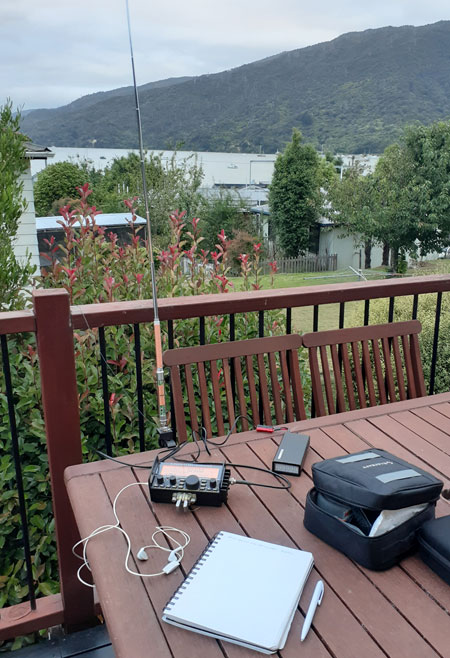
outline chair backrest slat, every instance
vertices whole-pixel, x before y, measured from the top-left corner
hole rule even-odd
[[[405,363],[406,375],[407,377],[408,393],[411,398],[414,398],[418,396],[416,385],[416,380],[414,376],[414,373],[411,356],[410,342],[407,336],[402,336],[402,344]]]
[[[286,350],[282,350],[280,353],[280,361],[281,371],[283,386],[283,395],[285,403],[286,421],[289,422],[293,422],[294,418],[292,399],[291,388],[288,363],[286,355]],[[294,366],[290,366],[292,372]],[[297,389],[301,391],[301,383],[299,389]],[[294,391],[295,389],[295,383],[294,385]],[[300,384],[300,378],[299,381]]]
[[[411,350],[411,354],[413,366],[413,370],[415,375],[415,379],[417,392],[417,396],[426,396],[425,384],[423,376],[422,363],[421,358],[419,345],[418,338],[418,334],[411,334],[410,339]],[[419,372],[422,376],[418,375]]]
[[[366,377],[366,381],[368,396],[369,400],[368,401],[369,406],[373,406],[376,405],[376,397],[374,385],[373,380],[372,365],[370,355],[369,344],[368,340],[362,340],[362,360]]]
[[[340,346],[341,350],[341,354],[342,362],[344,370],[344,375],[346,386],[348,402],[350,410],[356,409],[357,407],[354,394],[353,383],[353,378],[349,356],[347,343],[342,343]]]
[[[283,417],[281,402],[281,393],[279,384],[278,379],[278,375],[277,366],[274,353],[268,353],[269,365],[269,369],[270,375],[273,400],[275,415],[276,420],[277,424],[283,424]]]
[[[390,348],[389,339],[385,337],[381,338],[384,361],[385,371],[385,377],[387,385],[389,397],[389,402],[394,402],[396,398],[395,395],[394,379],[393,376],[391,358],[391,352]]]
[[[319,347],[320,353],[322,370],[326,397],[329,414],[335,414],[335,409],[333,395],[333,390],[332,386],[329,366],[327,352],[325,346],[322,345]]]
[[[219,383],[219,372],[216,360],[211,360],[211,378],[213,391],[213,395],[214,405],[216,416],[216,420],[219,434],[221,435],[225,434],[223,418],[221,399]]]
[[[177,366],[173,368],[171,375],[173,402],[174,400],[175,413],[176,417],[180,417],[184,412],[183,396],[180,373],[180,368],[181,367]],[[187,441],[186,427],[183,423],[180,428],[178,433],[180,442]]]
[[[426,395],[418,338],[422,326],[416,319],[411,321],[310,333],[303,336],[303,345],[308,348],[312,382],[313,398],[316,414],[320,416],[326,413],[334,413],[335,408],[334,399],[338,411],[376,405]],[[330,367],[334,373],[331,378]],[[318,356],[318,349],[320,353],[320,364]]]
[[[234,425],[235,421],[234,404],[231,381],[230,368],[229,363],[227,359],[223,359],[223,365],[224,377],[225,389],[226,403],[230,428]],[[224,431],[218,433],[221,435],[224,434]],[[217,407],[216,412],[217,414]]]
[[[245,397],[244,384],[242,374],[241,365],[241,361],[239,357],[233,357],[234,370],[237,393],[239,408],[239,415],[242,416],[242,427],[244,431],[249,430],[249,424],[246,418],[249,414],[248,413]]]
[[[192,421],[192,429],[199,433],[199,428],[197,412],[196,398],[194,390],[193,379],[191,365],[187,364],[185,367],[185,375],[186,385],[188,396],[188,400],[189,410],[191,415]],[[182,395],[181,386],[180,384],[181,406],[180,401],[176,400],[175,411],[176,414],[177,408],[181,411],[183,398]],[[175,391],[174,396],[175,398]]]
[[[313,394],[314,409],[316,416],[324,416],[326,413],[322,391],[322,387],[319,364],[318,360],[317,347],[313,345],[309,350],[309,356],[310,370]]]
[[[353,340],[351,344],[355,377],[359,404],[359,408],[365,408],[366,406],[365,390],[363,376],[359,351],[359,345],[357,341]]]
[[[406,400],[407,398],[405,389],[403,368],[402,367],[402,360],[400,352],[399,341],[397,336],[392,337],[392,344],[394,360],[394,363],[396,371],[396,377],[398,388],[399,396],[400,400]]]
[[[197,367],[199,380],[200,394],[202,414],[202,422],[204,426],[208,436],[212,436],[212,429],[210,411],[208,391],[204,362],[199,362],[201,363],[197,363]]]
[[[345,410],[345,404],[344,391],[342,383],[341,372],[341,365],[339,361],[338,349],[336,345],[330,345],[330,349],[334,373],[334,378],[336,390],[336,406],[338,412]]]
[[[382,369],[380,352],[378,342],[374,339],[372,342],[372,348],[374,360],[376,379],[378,390],[380,404],[386,404],[388,400],[387,399],[386,392],[385,381]]]
[[[306,419],[306,414],[304,402],[303,388],[301,381],[300,368],[298,350],[296,349],[290,349],[288,355],[288,361],[290,364],[290,370],[292,386],[292,395],[293,395],[296,418],[302,420]]]
[[[245,361],[246,359],[246,369],[249,389],[249,393],[251,404],[251,415],[254,421],[254,423],[259,424],[261,421],[259,415],[259,407],[257,399],[255,379],[253,361],[253,355],[247,355]]]
[[[164,364],[170,368],[175,417],[179,440],[183,441],[191,437],[187,425],[199,432],[200,422],[205,429],[207,436],[224,435],[233,424],[238,415],[250,415],[254,425],[262,422],[268,425],[281,424],[306,418],[300,374],[298,351],[302,344],[302,338],[295,333],[285,336],[268,337],[169,350],[164,353]],[[249,424],[244,418],[236,429],[249,430]],[[187,393],[187,404],[183,397],[183,373],[185,389]],[[184,373],[179,370],[183,366]],[[262,413],[260,417],[260,404]]]
[[[259,353],[257,356],[258,369],[259,385],[259,390],[262,404],[263,414],[263,423],[270,425],[271,411],[269,402],[268,389],[268,385],[266,373],[266,368],[264,359],[264,355]]]

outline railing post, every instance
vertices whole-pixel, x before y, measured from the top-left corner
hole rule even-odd
[[[60,289],[47,290],[41,289],[33,292],[33,297],[44,416],[56,535],[60,580],[61,595],[64,608],[64,622],[67,630],[75,630],[94,617],[93,599],[93,591],[80,583],[77,577],[79,562],[72,553],[72,546],[80,539],[64,482],[64,471],[67,466],[81,463],[82,458],[78,400],[74,354],[73,331],[71,321],[69,298],[67,291]]]

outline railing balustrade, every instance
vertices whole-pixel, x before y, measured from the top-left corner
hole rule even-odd
[[[5,405],[9,415],[2,424],[8,423],[11,454],[15,469],[16,487],[29,592],[28,602],[0,610],[0,639],[5,639],[64,622],[68,628],[75,628],[93,616],[92,592],[79,583],[75,575],[78,565],[70,551],[78,536],[65,488],[63,476],[65,467],[82,461],[79,415],[79,405],[74,354],[74,331],[98,330],[104,409],[103,425],[107,452],[112,455],[114,448],[110,419],[107,356],[107,327],[129,325],[132,329],[136,366],[136,396],[139,450],[145,449],[144,414],[145,403],[141,364],[141,326],[154,320],[151,301],[118,302],[69,307],[69,299],[65,290],[38,290],[33,295],[34,310],[0,314],[0,328]],[[174,347],[178,322],[189,318],[198,320],[198,344],[206,343],[205,318],[212,316],[227,316],[228,335],[223,336],[223,340],[234,340],[236,336],[236,320],[240,314],[256,313],[258,335],[263,336],[265,315],[269,310],[284,309],[287,334],[293,331],[292,309],[312,307],[312,331],[318,331],[321,307],[328,304],[339,304],[338,328],[345,327],[346,303],[357,301],[364,302],[364,325],[370,324],[370,300],[384,298],[390,301],[386,320],[393,322],[397,297],[412,296],[411,317],[420,319],[420,296],[431,293],[436,295],[432,356],[429,375],[429,395],[433,394],[439,357],[440,324],[443,294],[450,292],[450,276],[424,276],[414,278],[322,285],[289,289],[280,289],[164,299],[159,300],[160,321],[166,326],[167,348]],[[14,382],[21,373],[12,373],[9,361],[9,338],[22,333],[36,334],[49,467],[51,480],[60,575],[61,594],[36,598],[33,585],[32,561],[27,531],[27,493],[23,488],[20,451],[21,428],[16,421]]]

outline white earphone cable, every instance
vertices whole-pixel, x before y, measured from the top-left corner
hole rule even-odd
[[[128,565],[129,558],[131,553],[131,541],[129,536],[121,526],[116,510],[117,502],[123,491],[133,486],[148,486],[148,482],[134,482],[123,487],[116,496],[113,502],[113,513],[116,520],[116,524],[108,524],[98,527],[86,537],[77,542],[72,549],[73,554],[83,562],[77,571],[77,576],[81,583],[92,588],[96,586],[85,581],[81,576],[81,572],[84,567],[91,571],[87,556],[87,546],[90,540],[96,536],[113,529],[118,530],[124,535],[127,543],[127,550],[124,565],[127,572],[131,574],[142,578],[159,576],[167,573],[167,571],[161,571],[157,573],[149,574],[142,574],[131,569]],[[170,553],[169,561],[176,562],[176,567],[184,557],[184,550],[190,541],[190,536],[182,530],[169,526],[157,526],[152,535],[152,543],[141,548],[140,551],[150,548],[156,548]],[[176,545],[175,549],[162,545],[157,542],[156,538],[160,533]],[[179,533],[184,540],[183,544],[169,533],[175,533]],[[82,556],[75,550],[79,545],[83,546]]]

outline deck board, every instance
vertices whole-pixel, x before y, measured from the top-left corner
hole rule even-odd
[[[150,503],[145,487],[134,486],[122,495],[117,508],[123,527],[131,535],[134,551],[149,542],[155,525],[179,526],[192,536],[180,569],[167,576],[145,580],[127,574],[123,568],[126,540],[116,531],[95,538],[89,547],[88,554],[111,639],[118,658],[164,657],[177,658],[194,655],[204,658],[249,658],[256,653],[229,643],[223,643],[167,625],[161,619],[162,608],[212,536],[221,529],[312,551],[316,565],[304,591],[285,647],[278,655],[289,658],[303,654],[320,658],[379,658],[407,656],[411,658],[447,658],[450,633],[450,588],[415,556],[404,559],[401,564],[385,572],[375,572],[364,569],[308,532],[303,525],[305,497],[312,484],[312,464],[319,460],[365,449],[369,446],[385,449],[442,478],[448,488],[450,477],[450,394],[386,405],[383,409],[358,411],[290,424],[293,430],[310,434],[310,444],[301,478],[291,478],[292,487],[289,491],[241,486],[232,486],[227,504],[219,508],[201,507],[184,514],[171,505]],[[68,468],[66,482],[82,536],[110,520],[112,503],[117,492],[127,483],[146,480],[147,472],[110,463],[100,463]],[[202,461],[220,461],[270,467],[281,433],[269,436],[248,432],[232,436],[226,445],[202,456]],[[320,576],[325,582],[325,596],[304,646],[299,643],[300,630],[315,582]],[[148,562],[130,561],[134,569],[155,572],[165,563],[164,556],[150,550]],[[267,481],[267,476],[239,467],[236,477],[253,481]],[[450,514],[449,500],[439,499],[436,515]],[[148,462],[152,455],[142,454],[128,458],[131,463]]]

